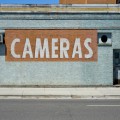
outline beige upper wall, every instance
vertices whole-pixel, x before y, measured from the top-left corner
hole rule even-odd
[[[116,0],[59,0],[59,3],[62,4],[116,4]]]

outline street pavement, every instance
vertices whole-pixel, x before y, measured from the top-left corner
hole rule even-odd
[[[9,99],[1,99],[0,102],[0,120],[120,120],[120,100],[78,100],[62,100],[57,100],[49,99],[51,100],[45,99],[47,100],[39,99],[18,99],[20,100],[14,99],[15,100]]]

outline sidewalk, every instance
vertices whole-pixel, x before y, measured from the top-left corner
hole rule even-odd
[[[82,87],[80,88],[0,88],[0,99],[5,99],[14,98],[18,99],[25,98],[31,99],[29,98],[37,99],[35,98],[40,99],[120,99],[120,87],[102,87],[104,88],[100,87]]]

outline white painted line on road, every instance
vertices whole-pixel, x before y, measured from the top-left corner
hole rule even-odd
[[[120,107],[120,105],[87,105],[85,106],[96,107]]]

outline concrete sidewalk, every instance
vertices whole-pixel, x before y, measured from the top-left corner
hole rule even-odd
[[[79,88],[0,88],[0,98],[2,99],[6,98],[4,99],[15,98],[27,98],[31,99],[29,98],[46,99],[44,98],[51,99],[120,99],[120,87],[102,87],[104,88],[100,87],[83,87]]]

